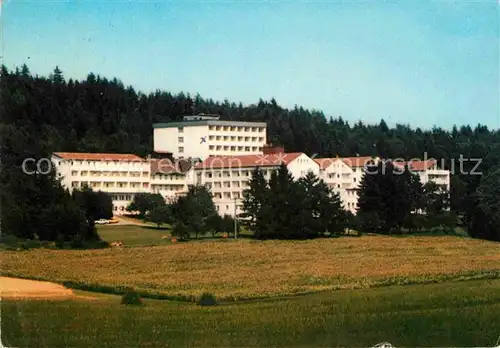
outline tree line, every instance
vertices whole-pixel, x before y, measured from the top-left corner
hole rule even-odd
[[[494,181],[500,160],[500,131],[480,124],[474,127],[463,125],[448,130],[437,127],[425,130],[398,123],[390,128],[383,119],[377,124],[351,123],[340,117],[328,117],[322,111],[305,109],[299,106],[289,109],[279,106],[276,100],[265,101],[261,99],[250,105],[227,101],[215,101],[184,93],[173,93],[159,90],[146,94],[124,85],[118,78],[109,79],[90,72],[84,80],[67,79],[57,66],[49,76],[32,75],[27,65],[11,70],[1,66],[0,112],[2,116],[0,127],[0,150],[2,158],[0,176],[1,191],[0,196],[2,224],[3,231],[15,233],[10,222],[18,218],[26,224],[36,224],[32,216],[50,208],[50,202],[70,199],[61,189],[54,176],[26,175],[21,169],[25,158],[47,158],[53,151],[99,152],[127,152],[145,156],[152,151],[152,123],[180,120],[187,113],[218,113],[223,120],[254,121],[268,122],[268,142],[284,146],[287,151],[300,151],[310,155],[317,154],[322,157],[368,155],[390,158],[421,158],[426,154],[441,161],[446,169],[457,168],[459,159],[464,158],[462,171],[452,175],[450,207],[460,217],[463,224],[471,231],[492,229],[477,217],[498,212],[487,205],[483,182]],[[482,159],[477,171],[483,175],[469,175],[476,163],[467,159]],[[488,236],[485,231],[476,236]]]

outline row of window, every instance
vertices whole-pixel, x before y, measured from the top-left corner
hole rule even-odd
[[[213,198],[216,199],[241,199],[242,197],[242,196],[241,192],[227,192],[219,193],[215,192],[217,193],[213,193]]]
[[[140,161],[130,161],[126,160],[114,161],[101,161],[103,160],[95,161],[89,161],[75,160],[71,160],[68,162],[72,165],[84,165],[93,167],[98,166],[115,166],[119,165],[121,166],[125,164],[130,167],[135,167],[139,168],[144,166],[145,163]]]
[[[222,131],[251,132],[258,132],[260,133],[265,132],[265,127],[254,127],[234,126],[218,126],[210,125],[209,128],[210,131]],[[179,133],[183,133],[184,129],[182,126],[177,128]]]
[[[135,182],[129,182],[131,183],[125,182],[96,182],[80,181],[82,182],[76,181],[72,181],[71,183],[71,187],[74,188],[78,188],[86,186],[88,186],[92,188],[134,188],[136,189],[141,187],[143,188],[147,188],[149,187],[149,183],[145,182],[141,183]]]
[[[184,185],[159,185],[153,184],[155,185],[151,185],[151,189],[158,193],[159,190],[176,191],[181,191],[184,189]]]
[[[262,147],[258,147],[254,146],[255,147],[245,146],[233,146],[209,145],[209,150],[220,151],[229,151],[248,152],[252,151],[253,152],[262,151]]]
[[[152,179],[158,180],[162,180],[181,181],[185,181],[185,177],[184,175],[168,174],[163,174],[159,173],[152,176]]]
[[[141,172],[137,171],[133,172],[123,171],[79,171],[73,170],[71,173],[72,176],[91,176],[96,177],[105,176],[103,177],[109,176],[116,177],[120,176],[125,177],[141,177]],[[142,172],[142,177],[147,177],[149,176],[149,172]]]
[[[133,198],[133,196],[129,194],[119,195],[121,194],[112,194],[111,197],[112,200],[115,201],[131,201]]]
[[[209,150],[214,151],[228,151],[249,152],[262,152],[263,148],[262,147],[252,146],[254,147],[246,146],[234,146],[224,145],[226,146],[218,145],[209,145]],[[184,147],[180,146],[182,147],[178,147],[178,152],[180,153],[184,153]],[[181,158],[183,157],[178,157]]]
[[[247,181],[232,181],[234,182],[226,181],[222,182],[218,181],[216,182],[210,183],[206,183],[205,186],[209,189],[233,188],[245,188],[249,187],[249,182]]]
[[[236,207],[240,212],[243,208],[243,205],[237,205]],[[221,206],[217,205],[215,206],[217,211],[220,211],[220,207]],[[230,208],[229,207],[229,205],[225,205],[225,209],[227,212]]]
[[[260,143],[264,142],[264,137],[253,137],[233,136],[216,136],[210,135],[209,138],[210,141],[238,141],[243,142],[241,141],[248,142],[260,142]],[[178,137],[178,143],[184,143],[184,137]]]

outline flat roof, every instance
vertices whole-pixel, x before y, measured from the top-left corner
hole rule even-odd
[[[158,123],[153,124],[153,128],[171,128],[178,127],[201,126],[210,125],[219,126],[233,126],[256,127],[267,127],[267,122],[255,122],[233,121],[209,120],[195,120],[193,121],[182,121],[178,122]]]

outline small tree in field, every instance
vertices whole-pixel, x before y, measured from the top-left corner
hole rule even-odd
[[[127,211],[134,212],[138,211],[140,217],[145,217],[147,213],[155,209],[155,208],[162,207],[166,205],[164,198],[160,194],[146,193],[138,193],[134,195],[133,201],[132,201],[127,208]]]
[[[156,207],[154,209],[147,213],[146,218],[145,216],[146,221],[148,221],[156,224],[159,229],[163,224],[170,223],[172,219],[170,207],[166,205],[162,206]]]

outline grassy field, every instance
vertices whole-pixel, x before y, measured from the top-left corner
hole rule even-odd
[[[79,285],[105,286],[112,288],[130,286],[144,293],[155,295],[194,298],[206,290],[214,294],[221,300],[232,300],[282,296],[339,289],[364,288],[382,285],[439,282],[452,279],[500,278],[500,255],[498,243],[457,237],[411,237],[365,236],[299,241],[268,241],[236,240],[202,241],[150,247],[120,248],[93,250],[56,250],[2,251],[2,274],[54,281],[59,283],[68,282]],[[151,229],[148,233],[161,233]]]
[[[212,307],[200,307],[193,304],[151,300],[147,300],[144,307],[127,307],[119,304],[119,297],[98,295],[96,300],[75,300],[59,302],[37,301],[2,301],[2,341],[5,346],[20,347],[90,347],[94,346],[107,347],[267,347],[275,346],[286,347],[349,347],[368,347],[377,343],[387,341],[398,347],[407,346],[462,347],[466,346],[485,347],[494,345],[500,332],[500,280],[482,280],[423,285],[395,286],[365,290],[347,290],[315,294],[281,300],[234,304]]]
[[[109,242],[120,241],[127,247],[132,246],[149,246],[170,244],[171,243],[167,240],[161,238],[165,236],[171,237],[171,230],[168,228],[158,228],[150,226],[126,225],[102,225],[97,227],[98,232],[102,239]]]

